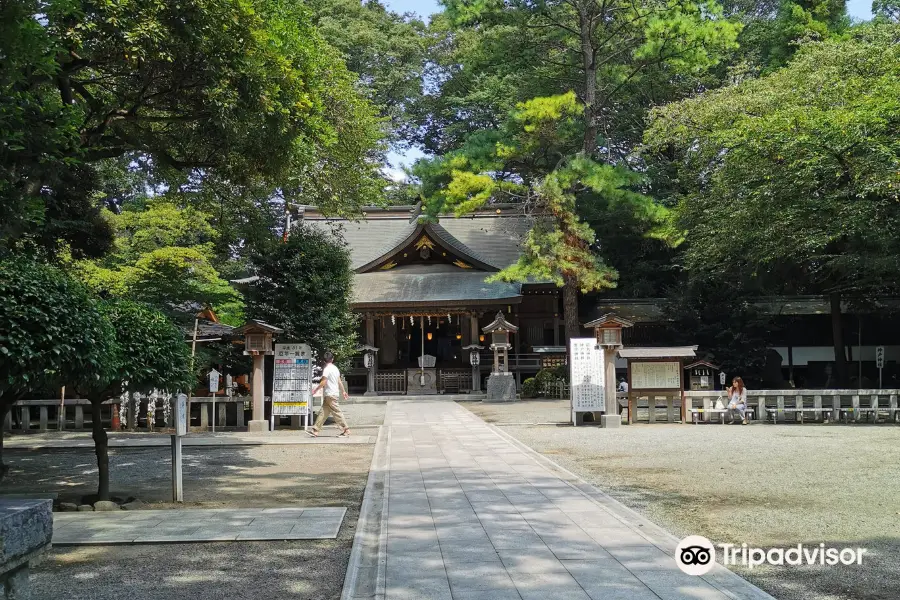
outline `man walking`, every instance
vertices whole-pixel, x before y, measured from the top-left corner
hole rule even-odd
[[[326,364],[323,370],[321,382],[310,392],[311,398],[319,389],[324,388],[322,409],[312,429],[308,434],[316,438],[326,418],[331,414],[342,431],[339,437],[349,437],[350,431],[338,402],[339,393],[346,399],[350,397],[344,388],[339,369],[333,364],[334,356],[330,351],[325,353],[324,357]]]

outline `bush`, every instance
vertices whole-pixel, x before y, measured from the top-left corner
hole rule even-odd
[[[544,368],[537,373],[535,377],[536,382],[540,390],[542,390],[559,379],[559,378],[555,372],[555,368]]]
[[[540,391],[538,383],[536,378],[527,378],[522,382],[521,389],[521,394],[522,398],[536,398]]]

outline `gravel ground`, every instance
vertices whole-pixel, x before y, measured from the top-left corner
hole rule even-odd
[[[681,537],[692,534],[702,535],[718,543],[742,543],[761,548],[807,546],[861,547],[869,549],[861,566],[772,567],[734,570],[774,596],[786,600],[896,600],[900,595],[900,464],[897,460],[900,428],[892,426],[807,426],[635,425],[612,431],[591,427],[503,427],[505,431]]]
[[[570,400],[522,400],[511,403],[458,402],[463,406],[489,423],[494,423],[499,425],[518,424],[571,423]]]
[[[275,600],[338,599],[341,591],[374,446],[362,444],[184,448],[184,482],[186,503],[181,508],[316,506],[348,506],[348,511],[337,540],[116,546],[54,548],[44,562],[32,571],[33,597],[45,600],[119,600],[124,597],[152,600],[185,597],[193,600],[232,599]],[[57,491],[61,501],[74,501],[96,490],[96,463],[92,450],[31,451],[7,449],[4,456],[12,471],[3,483],[4,492]],[[110,449],[112,494],[121,497],[136,496],[152,509],[171,508],[171,457],[168,448]],[[384,416],[384,406],[349,405],[345,411],[355,434],[373,435]],[[322,435],[337,435],[337,429],[327,427]]]

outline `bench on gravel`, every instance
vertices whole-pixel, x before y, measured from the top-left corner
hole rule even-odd
[[[708,408],[692,407],[687,410],[691,413],[692,421],[695,425],[700,422],[700,417],[704,414],[712,415],[713,414],[719,414],[721,424],[726,424],[725,415],[731,411],[726,408]],[[748,406],[745,410],[746,417],[748,421],[753,421],[754,409]]]
[[[819,418],[825,413],[830,413],[834,410],[832,408],[814,407],[785,407],[781,408],[775,407],[767,407],[766,411],[773,424],[777,424],[778,413],[792,413],[796,415],[796,421],[800,423],[804,423],[804,413],[808,412],[813,413],[818,413]],[[827,421],[827,417],[826,415],[825,421]]]

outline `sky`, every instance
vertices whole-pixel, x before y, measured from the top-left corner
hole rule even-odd
[[[382,0],[391,10],[402,13],[413,12],[426,19],[432,14],[441,10],[437,0]],[[385,168],[385,172],[392,178],[399,181],[406,178],[401,166],[409,166],[417,159],[423,156],[422,152],[417,149],[413,148],[401,153],[391,152],[388,156],[390,165]],[[871,18],[871,12],[872,0],[847,0],[848,13],[854,18],[866,20]]]

